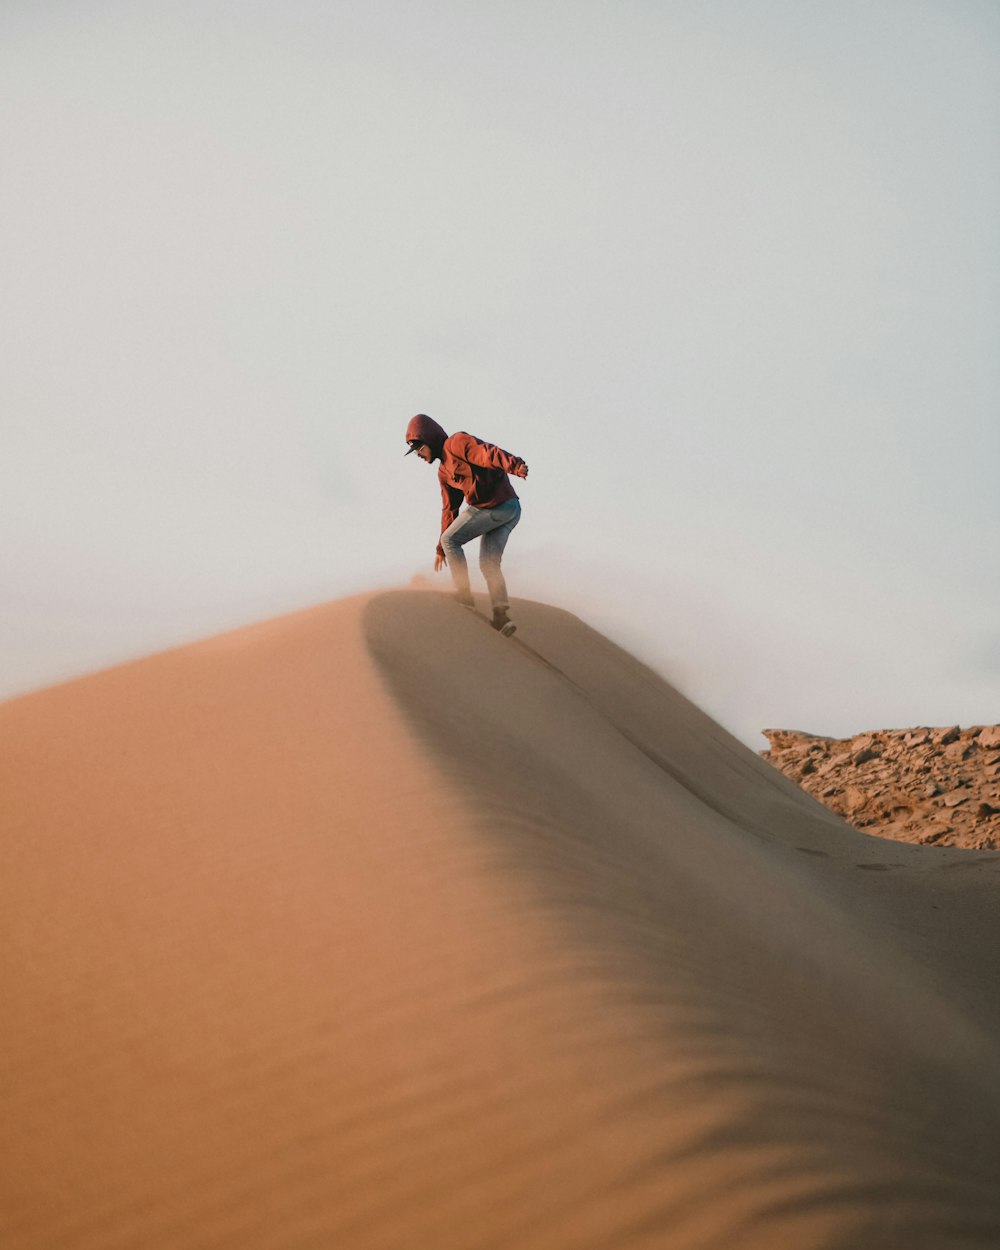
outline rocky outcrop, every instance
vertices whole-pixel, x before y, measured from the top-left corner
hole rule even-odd
[[[849,739],[834,739],[790,730],[763,730],[770,747],[759,754],[857,828],[886,838],[978,849],[1000,849],[1000,726],[955,727],[884,730],[859,734]]]

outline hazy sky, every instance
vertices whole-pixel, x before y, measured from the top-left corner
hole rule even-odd
[[[0,694],[8,695],[261,617],[430,572],[440,510],[434,470],[402,454],[405,423],[416,410],[500,444],[529,461],[523,519],[505,558],[511,591],[570,607],[652,663],[747,741],[765,724],[839,733],[899,724],[1000,721],[1000,8],[991,0],[392,1],[216,0],[4,4],[0,7],[2,388]]]

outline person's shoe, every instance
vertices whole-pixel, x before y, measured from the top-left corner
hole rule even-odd
[[[515,623],[510,620],[508,614],[508,609],[495,609],[493,613],[492,626],[505,637],[509,637],[515,633],[516,629]]]
[[[462,606],[469,609],[474,609],[475,605],[473,597],[470,595],[464,595],[458,592],[455,592],[454,597],[456,602]]]

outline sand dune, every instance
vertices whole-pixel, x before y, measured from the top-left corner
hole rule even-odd
[[[897,844],[857,834],[630,657],[566,612],[518,603],[519,635],[507,641],[439,595],[411,590],[342,601],[126,665],[0,706],[3,775],[0,1245],[6,1250],[489,1250],[913,1249],[1000,1245],[1000,855]]]

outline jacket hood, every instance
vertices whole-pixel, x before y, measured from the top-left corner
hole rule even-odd
[[[435,421],[425,414],[417,414],[410,421],[407,427],[405,437],[406,441],[419,440],[439,452],[448,436],[445,430]]]

